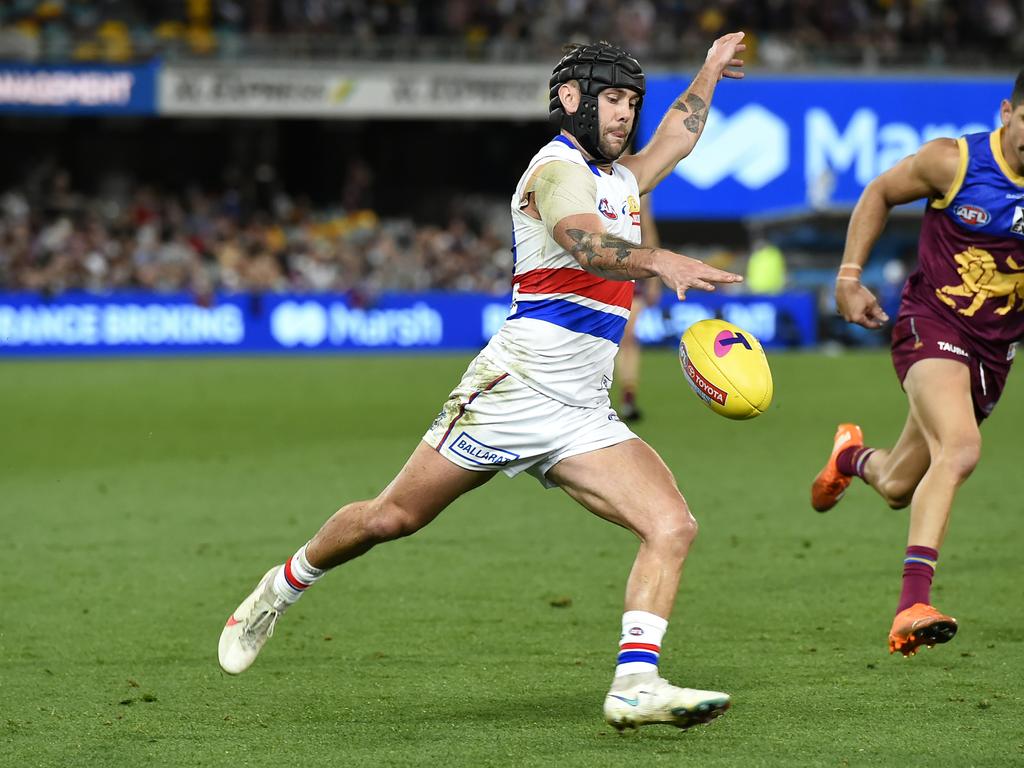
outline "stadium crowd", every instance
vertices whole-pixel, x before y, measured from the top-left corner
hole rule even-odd
[[[0,4],[0,58],[124,61],[153,55],[370,58],[478,58],[498,60],[549,60],[566,39],[613,39],[649,62],[682,63],[700,56],[710,40],[730,29],[746,30],[749,63],[783,67],[830,64],[875,66],[881,64],[992,66],[1024,52],[1024,38],[1018,31],[1024,12],[1020,0],[979,0],[969,3],[940,0],[618,0],[290,0],[164,0],[142,3],[125,0],[14,0]]]
[[[416,225],[410,220],[381,220],[371,209],[314,209],[309,203],[278,192],[264,209],[251,207],[236,190],[212,194],[195,189],[180,195],[141,185],[121,191],[86,196],[76,192],[66,171],[57,171],[38,192],[28,185],[8,190],[0,198],[0,292],[25,290],[55,293],[81,289],[96,292],[139,289],[161,292],[270,291],[342,292],[371,296],[381,291],[483,291],[502,294],[508,291],[511,262],[508,238],[494,234],[506,228],[491,225],[492,218],[506,212],[472,199],[458,202],[444,225]]]

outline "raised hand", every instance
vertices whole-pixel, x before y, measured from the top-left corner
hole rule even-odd
[[[724,78],[739,79],[745,77],[742,69],[744,62],[738,55],[746,50],[746,45],[742,42],[745,32],[734,32],[723,36],[714,41],[706,56],[706,63],[715,67],[718,72],[718,79]]]

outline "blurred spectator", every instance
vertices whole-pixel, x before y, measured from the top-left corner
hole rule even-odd
[[[500,202],[460,201],[445,224],[417,226],[410,220],[381,220],[368,208],[311,211],[308,204],[295,204],[282,193],[275,198],[274,211],[245,211],[232,190],[214,196],[193,188],[180,197],[145,185],[89,196],[78,195],[66,170],[55,169],[43,192],[31,192],[27,185],[0,194],[0,291],[26,290],[56,293],[70,290],[107,291],[132,288],[158,292],[264,291],[355,292],[368,296],[384,291],[480,291],[502,294],[509,290],[511,263],[510,242],[494,233],[506,231],[507,210]],[[358,205],[366,202],[365,169],[357,169],[342,194]]]
[[[500,61],[551,59],[566,40],[607,39],[623,45],[648,62],[679,65],[701,61],[710,38],[732,29],[742,29],[749,34],[749,61],[770,66],[864,65],[871,67],[881,64],[993,66],[1024,53],[1024,38],[1019,34],[1022,12],[1020,0],[976,0],[970,3],[947,0],[575,0],[299,0],[173,0],[138,4],[121,0],[16,0],[0,4],[0,58],[123,61],[154,56],[405,59],[483,58]]]
[[[754,248],[749,257],[746,273],[745,282],[746,289],[752,293],[759,294],[779,294],[786,288],[786,266],[784,254],[778,246],[768,241],[760,241],[755,243]]]

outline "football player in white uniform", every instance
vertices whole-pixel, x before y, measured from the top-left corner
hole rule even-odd
[[[728,694],[672,686],[658,675],[659,648],[674,604],[683,564],[698,527],[670,471],[655,451],[618,420],[609,402],[613,360],[627,319],[635,280],[657,276],[681,299],[689,289],[713,290],[716,283],[736,283],[742,278],[661,248],[641,247],[639,201],[691,151],[703,129],[713,92],[720,78],[742,78],[743,32],[716,39],[695,79],[669,109],[643,151],[626,156],[645,91],[645,77],[637,60],[609,43],[570,46],[552,73],[550,113],[560,133],[537,153],[520,180],[512,200],[514,273],[512,310],[502,328],[476,358],[403,468],[377,498],[345,504],[288,560],[271,568],[227,620],[218,645],[222,669],[236,675],[251,666],[284,611],[327,571],[367,552],[372,546],[417,532],[461,495],[487,482],[499,470],[511,476],[526,470],[548,487],[559,487],[593,513],[635,533],[641,545],[628,577],[617,667],[604,707],[605,719],[618,729],[660,722],[684,728],[711,720],[729,708]]]

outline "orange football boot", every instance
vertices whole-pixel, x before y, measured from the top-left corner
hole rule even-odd
[[[835,434],[832,452],[825,466],[816,476],[811,489],[811,502],[814,509],[819,512],[825,512],[835,506],[842,497],[852,480],[852,476],[846,475],[840,472],[836,463],[839,453],[850,446],[863,446],[863,432],[857,424],[845,423],[839,425]]]
[[[930,648],[937,644],[948,642],[955,636],[958,626],[955,618],[942,614],[930,605],[923,603],[916,603],[896,614],[888,637],[890,654],[900,651],[905,657],[914,656],[921,645],[926,645]]]

